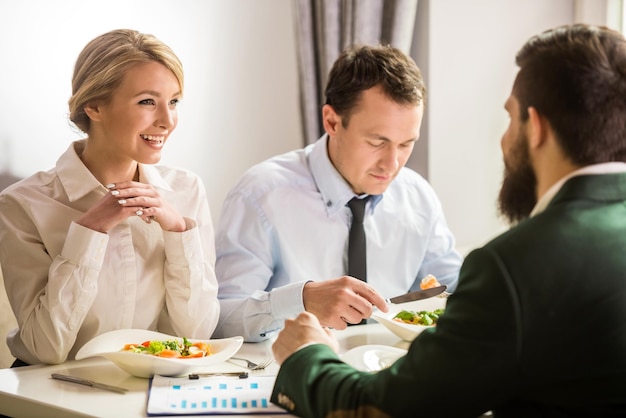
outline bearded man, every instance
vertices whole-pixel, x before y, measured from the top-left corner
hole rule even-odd
[[[361,372],[342,362],[334,351],[338,344],[330,330],[321,328],[316,318],[305,312],[287,323],[272,347],[276,360],[281,363],[272,400],[298,416],[374,416],[475,417],[491,409],[496,417],[626,417],[626,155],[626,41],[620,33],[603,27],[578,24],[555,28],[531,38],[517,54],[518,73],[505,107],[511,120],[501,142],[506,171],[499,199],[500,212],[513,224],[511,229],[467,256],[460,271],[458,285],[436,327],[424,331],[412,343],[407,354],[385,370],[375,373]]]

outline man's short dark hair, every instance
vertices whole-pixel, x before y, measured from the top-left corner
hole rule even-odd
[[[626,41],[621,33],[608,28],[583,24],[574,24],[551,29],[529,39],[516,56],[516,62],[520,69],[513,87],[513,95],[518,100],[522,121],[528,118],[527,108],[533,107],[549,121],[561,146],[573,163],[581,166],[613,161],[626,161]]]
[[[331,69],[325,91],[326,103],[332,106],[335,112],[343,117],[343,124],[346,125],[354,108],[358,105],[362,92],[376,86],[381,86],[385,95],[397,103],[416,106],[425,101],[426,91],[421,73],[415,62],[400,50],[390,46],[353,46],[343,51]]]

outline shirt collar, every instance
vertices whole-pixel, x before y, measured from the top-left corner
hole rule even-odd
[[[329,135],[325,134],[313,144],[306,147],[305,151],[311,172],[316,185],[322,196],[328,215],[333,215],[338,211],[342,210],[351,199],[356,196],[347,182],[336,169],[330,160],[327,147]],[[374,195],[370,198],[369,205],[370,211],[373,211],[375,207],[382,199],[382,195]]]
[[[531,217],[536,215],[545,210],[554,197],[566,182],[566,181],[575,176],[588,175],[597,175],[626,172],[626,163],[620,162],[608,162],[586,166],[572,172],[563,177],[548,189],[538,201],[530,214]]]
[[[93,191],[99,191],[102,195],[108,191],[95,177],[84,164],[79,156],[85,148],[86,140],[82,140],[74,141],[68,149],[61,155],[57,161],[56,168],[59,178],[67,194],[70,201],[77,201]],[[158,171],[155,167],[139,164],[140,180],[161,189],[168,190],[172,190],[168,183],[164,180]]]
[[[169,191],[173,191],[172,187],[166,181],[162,176],[155,166],[150,165],[138,164],[140,176],[139,177],[141,182],[151,185],[156,188]]]
[[[79,156],[85,148],[86,140],[84,139],[73,142],[70,146],[58,159],[56,165],[56,169],[60,180],[70,201],[77,201],[93,191],[99,191],[103,194],[106,193],[106,189],[93,175],[81,160]]]

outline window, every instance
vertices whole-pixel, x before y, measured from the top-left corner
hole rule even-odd
[[[607,26],[611,28],[616,29],[622,32],[622,33],[626,33],[626,15],[625,17],[626,9],[624,6],[624,0],[607,0]]]

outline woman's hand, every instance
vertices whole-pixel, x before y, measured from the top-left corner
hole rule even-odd
[[[106,185],[110,192],[75,222],[90,229],[105,233],[130,216],[140,216],[146,223],[157,222],[163,230],[175,232],[184,232],[187,228],[186,223],[183,217],[159,195],[158,191],[148,184],[129,181]]]

